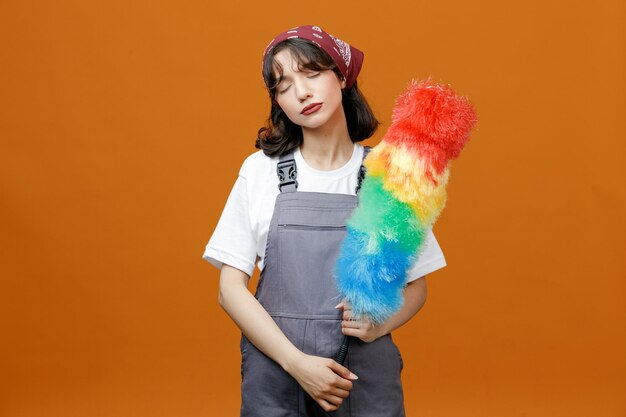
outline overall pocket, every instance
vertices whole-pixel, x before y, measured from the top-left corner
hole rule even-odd
[[[308,315],[323,315],[332,318],[338,315],[338,310],[333,307],[340,301],[334,273],[335,266],[340,246],[346,233],[346,225],[335,221],[333,225],[327,218],[316,223],[300,222],[284,222],[278,223],[277,246],[279,250],[278,257],[279,272],[278,283],[275,293],[280,294],[280,299],[273,302],[279,305],[277,311],[284,313],[294,313]]]
[[[346,230],[346,225],[341,226],[321,225],[314,225],[292,224],[280,224],[277,226],[284,228],[294,229],[311,230],[322,230],[320,231],[329,230]]]

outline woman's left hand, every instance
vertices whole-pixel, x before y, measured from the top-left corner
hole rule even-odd
[[[367,343],[372,342],[385,334],[384,326],[380,325],[376,325],[373,323],[365,316],[358,320],[353,319],[351,307],[347,301],[344,300],[334,307],[343,309],[342,332],[345,335],[357,337]]]

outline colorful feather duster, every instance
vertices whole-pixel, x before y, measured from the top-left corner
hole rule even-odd
[[[407,274],[423,249],[425,238],[446,204],[446,187],[449,177],[451,161],[458,156],[469,138],[470,132],[478,120],[470,102],[466,98],[460,97],[447,85],[432,83],[430,77],[422,82],[411,81],[405,91],[397,98],[393,111],[392,122],[382,141],[371,150],[364,162],[367,171],[359,194],[359,203],[347,223],[347,232],[338,255],[335,273],[340,294],[350,304],[354,319],[367,315],[373,323],[383,323],[403,305],[403,289],[407,281]]]

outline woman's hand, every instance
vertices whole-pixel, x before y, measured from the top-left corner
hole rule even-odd
[[[367,343],[372,342],[386,333],[383,325],[375,325],[365,316],[358,320],[354,320],[352,316],[352,311],[350,305],[346,300],[342,300],[335,308],[343,308],[342,333],[345,335],[357,337]]]
[[[326,411],[333,411],[337,410],[349,393],[353,386],[351,381],[359,378],[343,366],[339,364],[332,359],[315,356],[302,353],[298,358],[292,361],[286,369],[297,381],[308,394]]]

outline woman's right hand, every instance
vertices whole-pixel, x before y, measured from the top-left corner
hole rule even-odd
[[[221,270],[218,301],[222,307],[236,323],[248,339],[261,351],[276,362],[286,371],[291,374],[309,395],[326,411],[335,411],[352,390],[352,380],[358,379],[348,369],[338,364],[332,359],[308,355],[304,353],[294,346],[259,302],[250,292],[247,287],[249,276],[242,271],[224,264]]]
[[[332,359],[310,355],[302,353],[296,360],[292,361],[286,369],[291,376],[295,378],[302,388],[326,411],[333,411],[337,410],[349,393],[353,386],[352,381],[357,379],[358,377],[346,368],[336,362]]]

